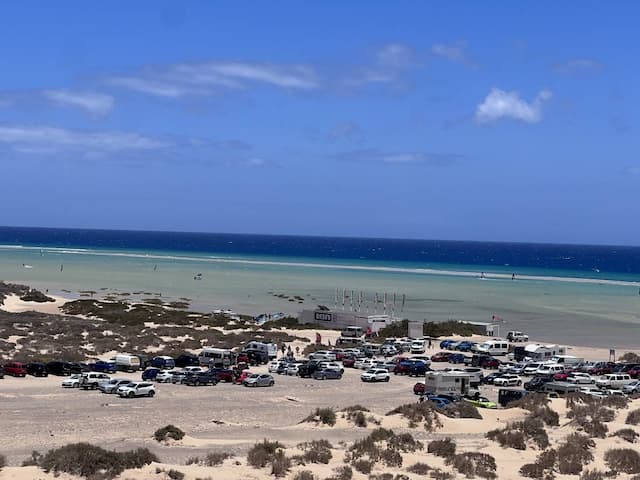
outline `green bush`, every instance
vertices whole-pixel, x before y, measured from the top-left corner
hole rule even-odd
[[[612,434],[612,436],[616,436],[621,438],[630,443],[635,443],[636,440],[639,435],[636,431],[630,428],[625,428],[617,431]]]
[[[362,459],[361,459],[352,463],[353,467],[357,471],[364,474],[369,474],[375,464],[373,461]]]
[[[313,473],[312,471],[308,470],[301,470],[303,471],[298,471],[293,478],[293,480],[317,480],[317,478]]]
[[[406,468],[409,473],[414,473],[420,475],[426,475],[432,468],[427,464],[418,462]]]
[[[299,423],[315,423],[324,424],[330,426],[334,426],[336,422],[336,415],[335,411],[331,408],[318,408]]]
[[[640,473],[640,454],[637,450],[625,448],[626,449],[612,449],[607,451],[604,456],[605,462],[612,472],[634,474]]]
[[[50,450],[41,458],[40,467],[47,472],[53,471],[56,475],[62,472],[87,478],[91,478],[100,473],[107,479],[113,478],[129,468],[139,468],[153,462],[158,462],[158,458],[147,449],[140,448],[136,450],[121,452],[109,451],[87,443],[78,443],[64,446],[57,449]]]
[[[404,404],[388,412],[386,415],[390,415],[399,414],[408,419],[410,428],[420,423],[424,423],[424,427],[427,431],[431,432],[436,429],[442,427],[442,423],[438,416],[435,408],[431,402],[415,402],[417,403]]]
[[[595,447],[595,442],[587,436],[579,433],[573,433],[568,436],[563,444],[558,447],[557,451],[558,469],[561,474],[576,475],[581,473],[583,466],[592,461],[594,457],[589,448]]]
[[[497,477],[496,473],[497,467],[494,456],[477,452],[466,452],[446,457],[445,464],[453,466],[459,472],[469,478],[476,476],[487,479],[494,479]]]
[[[159,442],[167,441],[168,439],[179,440],[184,439],[185,434],[181,429],[173,425],[170,424],[155,431],[154,436],[155,440]]]
[[[276,441],[272,442],[265,439],[262,443],[257,443],[248,451],[247,458],[247,463],[256,468],[262,468],[273,461],[278,450],[284,449],[283,445]]]
[[[640,423],[640,409],[636,409],[628,413],[627,417],[626,418],[625,423],[631,425],[639,425]]]
[[[311,463],[319,463],[328,464],[332,457],[331,447],[333,447],[329,441],[323,439],[321,440],[316,440],[299,444],[298,448],[304,452],[301,458],[304,462]]]

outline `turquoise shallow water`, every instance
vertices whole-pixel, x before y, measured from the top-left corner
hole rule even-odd
[[[0,246],[0,277],[68,296],[77,296],[79,290],[94,290],[103,295],[114,291],[160,293],[167,298],[190,297],[194,309],[210,310],[224,306],[248,314],[279,311],[295,314],[304,308],[311,308],[318,304],[333,306],[338,288],[338,308],[342,308],[342,292],[363,291],[362,311],[374,311],[373,299],[376,291],[381,302],[386,290],[390,312],[394,291],[396,295],[395,315],[413,319],[445,320],[449,318],[489,322],[494,314],[502,318],[501,329],[523,329],[537,339],[571,344],[610,347],[635,347],[640,329],[640,277],[633,274],[608,273],[605,279],[573,270],[518,268],[515,282],[511,280],[511,268],[470,265],[297,257],[144,250],[49,248],[20,248]],[[272,292],[304,297],[304,303],[291,302],[275,297]],[[400,311],[402,294],[406,296],[405,308]],[[480,279],[480,271],[485,271],[488,278]],[[352,308],[347,297],[344,309]],[[377,311],[384,309],[379,303]]]

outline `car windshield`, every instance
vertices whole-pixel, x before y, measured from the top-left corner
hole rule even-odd
[[[252,374],[248,377],[251,378],[259,378],[259,375],[257,374]]]
[[[139,385],[136,383],[130,383],[125,386],[129,387],[136,387]]]
[[[376,370],[370,369],[369,371],[368,369],[366,373],[369,374],[375,374],[376,372]]]

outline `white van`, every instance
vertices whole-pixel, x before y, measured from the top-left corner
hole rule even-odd
[[[113,359],[116,365],[116,369],[123,371],[132,372],[140,370],[141,363],[140,362],[140,358],[134,355],[126,354],[117,354]]]
[[[566,366],[564,367],[575,366],[584,363],[584,358],[577,357],[569,355],[554,355],[550,361],[555,364],[561,364]]]
[[[342,337],[361,337],[365,334],[362,328],[357,326],[346,326],[348,327],[342,329],[341,334]]]
[[[475,346],[474,351],[478,353],[483,353],[495,356],[496,355],[506,355],[509,350],[509,343],[505,340],[496,339],[492,340],[489,340]]]
[[[606,374],[597,379],[595,383],[597,387],[601,388],[618,389],[622,389],[624,386],[633,382],[633,380],[628,374],[618,373],[613,373],[611,374]]]
[[[199,364],[217,368],[227,368],[235,362],[235,356],[232,350],[209,347],[203,348],[198,357]]]
[[[554,375],[558,373],[564,372],[564,366],[557,364],[541,364],[536,371],[536,375]]]
[[[413,354],[420,354],[425,353],[426,348],[426,344],[425,340],[414,340],[411,344],[410,348],[410,352]]]

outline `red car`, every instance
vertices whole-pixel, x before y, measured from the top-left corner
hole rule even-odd
[[[447,362],[452,353],[453,352],[441,352],[434,354],[431,358],[432,363],[433,362]]]
[[[488,357],[485,359],[486,358],[481,359],[479,365],[481,368],[492,369],[497,369],[500,365],[500,360],[497,359],[492,357]]]
[[[26,377],[27,373],[26,365],[22,363],[18,362],[10,362],[6,364],[5,363],[4,368],[5,374],[10,375],[17,377]]]
[[[425,392],[425,385],[423,382],[419,382],[415,384],[413,388],[413,393],[417,395],[423,395]]]
[[[632,378],[636,379],[640,377],[640,366],[636,366],[631,368],[625,372],[631,376],[631,378]]]
[[[559,372],[555,374],[554,373],[553,379],[557,381],[566,381],[567,377],[569,376],[571,372],[569,371],[562,371],[564,372]]]
[[[217,381],[220,382],[233,382],[233,371],[229,369],[212,369],[215,373]]]
[[[356,359],[354,356],[344,356],[343,355],[342,360],[343,367],[348,368],[354,368],[355,363]]]
[[[236,378],[235,383],[236,384],[242,385],[245,379],[249,377],[249,376],[253,374],[254,373],[248,370],[246,370],[242,372],[238,378]]]

